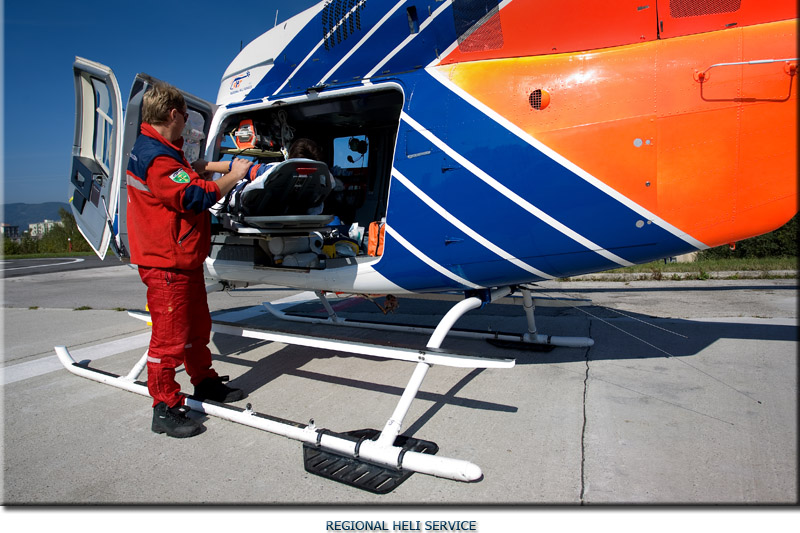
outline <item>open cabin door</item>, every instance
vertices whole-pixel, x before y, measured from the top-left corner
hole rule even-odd
[[[73,66],[76,100],[76,119],[70,179],[70,204],[78,229],[99,257],[103,259],[110,244],[116,249],[117,243],[112,241],[116,219],[121,173],[121,153],[122,131],[119,125],[123,119],[123,113],[118,84],[112,71],[103,65],[78,57]]]
[[[140,132],[142,99],[146,91],[160,81],[145,74],[137,74],[131,89],[127,109],[123,112],[118,84],[111,69],[98,63],[78,57],[73,65],[76,96],[76,121],[70,182],[71,192],[70,205],[79,230],[102,260],[110,244],[117,257],[129,258],[126,222],[127,192],[125,176],[131,150]],[[189,116],[183,135],[185,141],[183,151],[190,163],[204,155],[210,124],[217,106],[181,90],[186,102]]]

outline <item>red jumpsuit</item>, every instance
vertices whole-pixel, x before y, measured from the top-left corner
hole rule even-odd
[[[147,361],[149,390],[154,406],[163,401],[171,408],[183,403],[179,385],[175,380],[175,370],[182,363],[195,386],[205,379],[217,377],[217,373],[211,368],[211,353],[207,346],[210,339],[211,324],[202,266],[210,248],[210,213],[206,210],[220,198],[220,189],[214,182],[202,179],[191,167],[181,151],[183,138],[173,145],[145,122],[132,151],[127,173],[128,206],[127,217],[131,262],[138,265],[140,277],[147,287],[147,301],[153,326]]]

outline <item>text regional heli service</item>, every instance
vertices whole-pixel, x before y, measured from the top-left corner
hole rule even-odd
[[[435,520],[421,521],[326,521],[326,531],[443,531],[478,531],[477,521],[447,521],[443,520],[439,521]]]

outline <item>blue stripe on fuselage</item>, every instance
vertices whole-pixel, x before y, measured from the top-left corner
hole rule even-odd
[[[375,75],[376,77],[409,71],[430,64],[456,40],[455,26],[453,20],[452,6],[449,6],[434,19],[411,40],[393,57],[386,62]],[[428,16],[426,12],[425,19],[420,19],[420,26],[424,25]],[[388,51],[391,52],[397,44],[408,36],[407,31],[405,36]],[[439,6],[430,6],[435,10]]]
[[[300,30],[297,34],[274,59],[273,66],[267,73],[245,97],[244,100],[258,100],[272,95],[286,80],[300,63],[324,37],[321,12],[319,13]],[[315,84],[317,80],[310,82],[302,77],[302,68],[293,79],[282,89],[281,94],[300,92]],[[320,49],[324,51],[324,46]]]
[[[672,254],[677,251],[692,251],[693,247],[655,224],[645,224],[640,228],[636,225],[643,217],[538,150],[484,114],[424,72],[408,74],[404,82],[413,84],[414,97],[408,101],[407,113],[422,126],[433,133],[462,156],[526,200],[569,228],[603,248],[631,262],[640,262]]]
[[[334,44],[327,49],[323,45],[295,72],[298,66],[324,37],[321,11],[310,21],[275,59],[274,65],[266,75],[246,96],[245,100],[255,100],[271,96],[291,76],[290,80],[276,96],[282,96],[303,92],[319,83],[337,63],[349,53],[397,2],[393,0],[380,2],[368,1],[360,12],[361,28],[349,33],[350,25],[348,21],[348,37],[340,41],[334,37]],[[406,6],[415,4],[409,0],[392,14],[383,25],[332,73],[325,84],[348,83],[360,79],[368,73],[410,35]],[[382,68],[380,72],[402,73],[428,64],[456,39],[452,13],[452,7],[448,6],[431,24],[423,29],[393,58]],[[429,16],[425,9],[418,12],[420,27]]]
[[[463,286],[435,270],[413,254],[387,232],[384,241],[384,253],[382,258],[374,267],[376,271],[396,285],[410,291],[426,291],[431,292],[446,291],[456,289],[461,290],[469,288]]]
[[[401,140],[395,158],[395,167],[433,200],[463,223],[496,246],[532,267],[557,278],[578,271],[584,272],[602,270],[619,266],[578,243],[534,216],[474,176],[406,124],[402,122],[399,136]],[[431,209],[426,207],[402,205],[396,208],[398,219],[404,211],[417,213],[416,209]],[[514,276],[517,268],[510,264],[502,267],[509,270],[508,275]],[[390,206],[394,210],[398,200],[393,191]],[[474,260],[468,256],[454,262],[469,262]],[[497,259],[492,251],[486,260]],[[453,252],[464,247],[452,245]]]
[[[343,39],[344,31],[335,32],[329,47],[320,46],[304,64],[299,65],[325,37],[325,29],[335,25],[328,20],[328,26],[323,25],[323,12],[318,13],[291,41],[275,61],[273,67],[265,76],[247,95],[245,99],[257,99],[271,96],[291,76],[289,81],[276,96],[303,92],[319,83],[322,78],[354,47],[385,14],[395,2],[373,2],[365,2],[363,9],[359,9],[360,29],[353,27],[354,32],[350,33],[350,22],[345,22],[347,37]],[[384,38],[385,31],[382,27],[362,48],[369,48]],[[350,78],[363,75],[372,67],[360,66]],[[334,73],[333,79],[347,80],[342,74]],[[395,15],[399,13],[406,17],[405,10],[400,9]],[[349,58],[342,67],[349,64],[353,58]],[[359,59],[355,61],[359,63],[364,59]]]
[[[386,13],[382,13],[372,26],[354,34],[348,39],[346,43],[338,44],[332,48],[331,52],[341,49],[335,56],[325,57],[320,66],[322,71],[317,78],[317,83],[337,64],[339,60],[361,43],[355,51],[340,65],[335,69],[324,83],[345,83],[361,79],[399,43],[409,34],[409,28],[406,11],[401,5],[368,39],[360,43]],[[387,13],[397,2],[390,2],[386,9]],[[307,70],[304,75],[315,75],[311,71]]]
[[[419,24],[421,28],[418,34],[411,34],[409,30],[408,14],[404,5],[389,17],[375,34],[348,58],[332,75],[330,81],[338,80],[344,82],[364,77],[387,58],[401,44],[411,37],[372,77],[378,77],[406,72],[424,67],[436,59],[436,54],[449,46],[456,38],[452,14],[452,10],[449,6],[426,26],[426,22],[431,16],[426,11],[420,14]]]
[[[394,179],[392,186],[392,200],[387,219],[398,232],[429,258],[458,276],[479,285],[511,284],[541,279],[507,261],[475,241],[431,209],[418,198],[401,183]]]

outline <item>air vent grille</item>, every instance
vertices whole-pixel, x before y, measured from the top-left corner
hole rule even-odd
[[[361,11],[365,8],[367,0],[327,0],[321,14],[324,44],[326,50],[330,50],[334,45],[339,44],[357,31],[361,30]]]
[[[674,18],[679,18],[700,16],[735,12],[739,10],[741,6],[741,0],[670,0],[670,15]]]
[[[453,0],[453,13],[456,32],[458,36],[459,48],[462,52],[470,52],[494,50],[502,48],[504,43],[499,13],[498,0]]]

